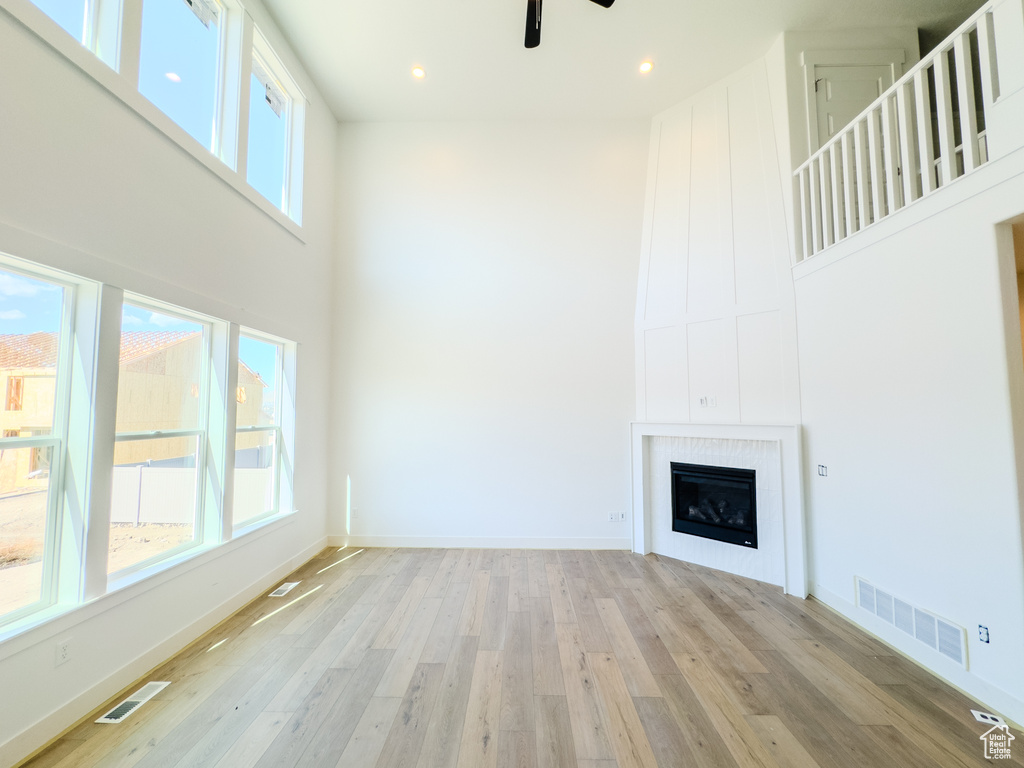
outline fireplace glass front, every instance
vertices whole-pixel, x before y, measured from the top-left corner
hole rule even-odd
[[[671,462],[672,488],[673,531],[694,535],[757,549],[755,471],[751,469],[740,469]]]

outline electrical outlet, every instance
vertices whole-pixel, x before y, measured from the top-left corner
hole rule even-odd
[[[59,666],[70,660],[70,639],[57,642],[55,650],[55,666]]]
[[[979,624],[978,626],[979,640],[983,643],[990,644],[990,636],[988,627]]]
[[[608,514],[608,522],[617,522],[619,518],[617,512],[611,511]]]
[[[997,715],[972,709],[971,711],[977,721],[988,724],[995,725],[1004,725],[1006,724],[1004,719]]]
[[[817,472],[820,477],[827,477],[828,473],[828,467],[820,463],[817,467]]]
[[[702,407],[708,407],[708,398],[706,397],[701,397],[699,400],[701,408]]]

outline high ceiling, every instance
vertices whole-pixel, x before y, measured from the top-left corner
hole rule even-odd
[[[765,53],[778,34],[785,30],[910,25],[923,29],[926,41],[941,39],[981,4],[982,0],[618,0],[607,10],[588,0],[547,0],[543,7],[542,46],[528,51],[523,45],[527,0],[264,0],[339,119],[346,121],[563,118],[635,118],[649,116],[683,99]],[[647,58],[656,66],[649,75],[641,75],[637,68]],[[423,66],[427,77],[418,81],[410,75],[413,66]]]

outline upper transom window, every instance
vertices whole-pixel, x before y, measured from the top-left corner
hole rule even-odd
[[[143,7],[141,49],[139,64],[139,91],[205,147],[213,150],[221,53],[223,8],[216,0],[145,0]]]

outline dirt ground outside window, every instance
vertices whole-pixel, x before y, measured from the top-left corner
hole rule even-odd
[[[35,602],[40,596],[47,497],[46,490],[26,493],[6,494],[0,497],[0,616]],[[110,529],[109,572],[113,572],[171,549],[192,539],[192,525],[158,524],[114,524]]]

